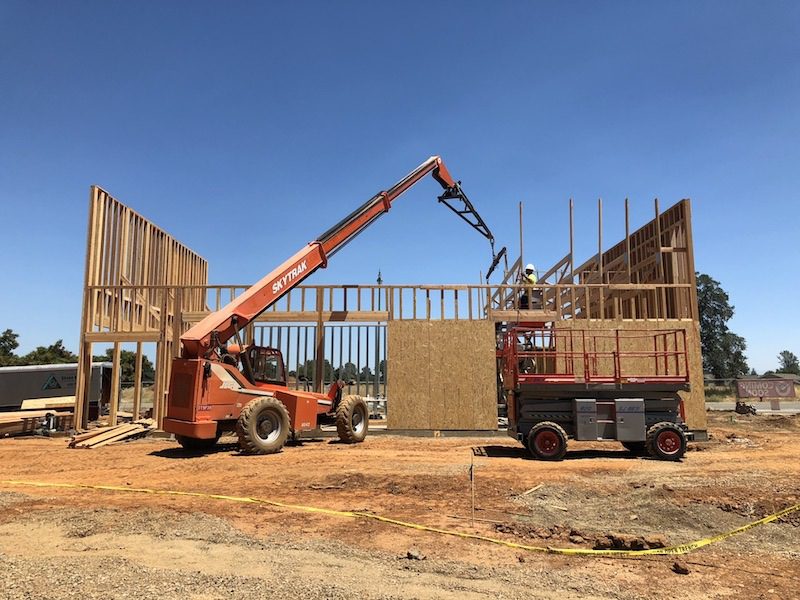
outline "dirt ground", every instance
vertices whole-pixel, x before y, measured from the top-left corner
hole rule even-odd
[[[266,598],[675,598],[800,598],[800,512],[680,557],[690,573],[674,573],[675,557],[620,558],[546,555],[365,520],[193,497],[72,489],[36,488],[1,484],[0,489],[0,598]],[[365,512],[537,546],[591,548],[598,544],[680,544],[726,531],[800,501],[800,418],[709,414],[711,441],[693,444],[681,464],[634,457],[615,444],[573,443],[564,462],[535,462],[510,438],[411,438],[375,435],[359,446],[348,446],[329,440],[305,442],[272,456],[242,456],[229,444],[203,456],[186,453],[171,441],[150,439],[91,450],[68,450],[65,439],[0,439],[0,479],[113,485],[257,497],[325,508]],[[476,522],[472,525],[468,470],[473,460],[476,468]]]

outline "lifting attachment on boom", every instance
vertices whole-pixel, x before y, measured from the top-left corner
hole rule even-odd
[[[495,253],[494,242],[494,237],[486,224],[461,188],[461,182],[457,181],[451,185],[448,185],[440,179],[434,175],[437,179],[445,188],[445,192],[437,198],[442,203],[454,212],[489,241],[491,247],[493,260],[486,274],[486,281],[489,281],[490,276],[497,266],[499,262],[506,253],[506,247],[504,247],[497,253]],[[463,206],[458,205],[459,201]]]

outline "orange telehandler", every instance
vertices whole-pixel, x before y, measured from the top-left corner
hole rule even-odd
[[[357,396],[342,397],[343,382],[333,382],[327,394],[290,390],[287,386],[286,370],[280,349],[242,344],[239,332],[288,292],[317,270],[326,267],[328,259],[389,209],[393,201],[430,172],[445,192],[437,198],[491,242],[493,259],[487,278],[505,251],[505,247],[495,256],[493,235],[462,190],[459,182],[451,177],[440,157],[434,155],[389,189],[377,194],[333,227],[311,242],[219,311],[211,313],[181,336],[182,356],[173,360],[166,413],[162,429],[173,434],[184,448],[199,450],[213,447],[223,431],[237,431],[240,449],[246,453],[267,454],[279,452],[289,437],[296,438],[300,432],[315,430],[323,422],[335,422],[339,438],[346,443],[362,442],[367,433],[369,412],[365,401]],[[227,345],[232,337],[237,343]]]

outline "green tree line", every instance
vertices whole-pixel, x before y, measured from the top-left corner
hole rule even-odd
[[[333,368],[329,360],[325,359],[323,366],[323,377],[324,381],[331,381],[341,379],[347,383],[357,381],[368,381],[374,379],[374,372],[369,366],[365,366],[359,371],[357,365],[351,362],[346,363],[337,368]],[[312,381],[315,375],[315,362],[312,358],[299,365],[296,370],[290,370],[288,375],[303,380]],[[386,371],[386,360],[381,360],[379,364],[378,370],[380,381],[384,380]]]

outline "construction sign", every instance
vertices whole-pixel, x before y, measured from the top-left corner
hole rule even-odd
[[[776,379],[746,379],[742,380],[737,380],[737,397],[742,398],[795,398],[795,389],[792,381]]]

